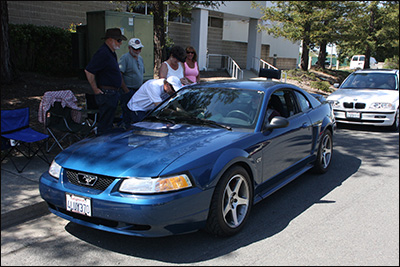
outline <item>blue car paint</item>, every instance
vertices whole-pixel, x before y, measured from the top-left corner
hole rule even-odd
[[[261,132],[267,103],[274,90],[285,88],[298,88],[287,84],[263,82],[241,82],[241,86],[234,82],[221,82],[222,87],[240,88],[244,86],[265,92],[261,113],[254,132],[244,131],[229,131],[222,129],[182,124],[172,129],[166,124],[158,130],[135,127],[133,131],[101,136],[94,139],[83,140],[65,150],[54,159],[64,168],[118,177],[104,192],[95,195],[90,189],[70,184],[63,174],[58,181],[46,172],[41,176],[39,189],[42,196],[50,205],[50,210],[57,215],[71,221],[101,230],[130,235],[155,237],[196,231],[204,226],[207,219],[209,206],[215,186],[225,171],[235,164],[239,164],[245,168],[253,181],[255,204],[312,167],[321,134],[327,129],[332,129],[332,122],[325,118],[318,122],[319,114],[326,112],[327,105],[323,105],[304,91],[314,109],[298,117],[290,118],[291,126],[299,124],[286,133],[284,128]],[[147,195],[120,193],[118,188],[122,178],[127,176],[154,177],[183,173],[188,173],[193,185],[192,188],[170,193]],[[132,224],[149,225],[151,229],[143,230],[131,229],[127,226],[110,227],[85,221],[60,212],[59,209],[65,208],[65,192],[69,192],[77,195],[91,197],[94,217],[106,219],[119,220]],[[266,149],[280,144],[285,143],[284,153],[294,152],[305,156],[302,160],[296,161],[287,167],[279,166],[281,171],[271,176],[264,175],[270,166],[264,159]],[[204,87],[213,87],[213,83],[203,83]],[[306,139],[302,138],[308,130],[309,134]],[[81,153],[91,156],[82,157]],[[272,135],[278,137],[271,140]]]
[[[106,190],[99,194],[94,196],[81,190],[76,190],[66,189],[64,185],[68,183],[64,177],[60,177],[60,181],[52,177],[45,172],[40,179],[40,185],[39,189],[43,198],[51,204],[50,210],[57,215],[71,221],[98,229],[105,230],[116,233],[123,233],[129,235],[140,236],[144,235],[154,237],[175,234],[180,232],[173,232],[165,229],[174,225],[187,225],[186,228],[181,228],[180,231],[189,232],[197,230],[198,228],[189,227],[192,222],[196,225],[204,225],[208,214],[208,206],[206,200],[211,199],[212,194],[212,190],[201,190],[195,187],[180,191],[167,194],[162,194],[150,196],[127,194],[116,192],[111,192],[112,185]],[[65,192],[67,192],[85,197],[90,197],[92,202],[92,213],[93,217],[107,219],[111,218],[115,221],[125,222],[129,224],[146,225],[151,225],[151,231],[133,231],[126,229],[122,232],[122,228],[127,228],[127,225],[113,228],[103,226],[80,220],[59,211],[59,208],[65,208]],[[188,203],[191,203],[191,209],[183,209]],[[114,185],[119,182],[114,180]]]

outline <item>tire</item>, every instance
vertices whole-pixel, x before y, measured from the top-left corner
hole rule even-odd
[[[392,126],[389,127],[390,131],[394,131],[395,132],[399,130],[399,109],[397,109],[395,116],[394,122],[393,122]]]
[[[253,189],[251,180],[247,172],[242,167],[236,166],[229,169],[222,176],[215,189],[212,199],[209,213],[205,230],[210,233],[219,236],[230,236],[239,232],[243,227],[249,216],[251,208],[253,204]]]
[[[313,171],[320,174],[326,173],[331,163],[332,156],[333,150],[333,144],[332,135],[331,131],[327,130],[326,130],[323,135],[320,142],[318,149],[317,158],[314,164]]]

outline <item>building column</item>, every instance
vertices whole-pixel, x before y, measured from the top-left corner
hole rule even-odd
[[[261,36],[262,38],[261,32],[258,32],[257,27],[258,23],[258,19],[250,19],[249,23],[248,36],[247,54],[246,69],[250,70],[251,69],[259,70],[259,60],[261,56]]]
[[[192,10],[191,33],[191,45],[196,49],[198,58],[198,62],[199,70],[201,71],[206,69],[207,53],[207,48],[208,26],[208,17],[209,11],[202,9],[195,9]]]

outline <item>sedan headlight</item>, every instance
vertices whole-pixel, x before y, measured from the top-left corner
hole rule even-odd
[[[382,110],[393,109],[394,106],[390,103],[375,102],[370,105],[370,109]]]
[[[49,174],[55,178],[59,179],[61,170],[62,167],[53,160],[50,166],[49,170]]]
[[[336,100],[328,100],[328,101],[331,105],[334,109],[335,108],[340,107],[340,101]]]
[[[119,189],[120,192],[133,193],[159,193],[179,190],[193,186],[188,176],[184,174],[178,175],[169,177],[157,178],[143,178],[129,177],[123,180]]]

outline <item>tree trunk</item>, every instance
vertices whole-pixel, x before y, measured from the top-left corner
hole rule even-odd
[[[318,59],[316,64],[316,68],[317,67],[324,69],[325,69],[326,53],[326,51],[327,41],[323,41],[319,44],[320,48],[318,56]]]
[[[1,43],[1,83],[7,84],[11,83],[14,79],[16,75],[13,66],[11,62],[9,42],[8,21],[8,10],[7,1],[1,1],[1,38],[2,36]]]
[[[154,73],[155,77],[158,77],[159,69],[163,60],[165,57],[165,30],[164,15],[165,13],[163,1],[154,1]]]
[[[301,61],[300,66],[302,70],[307,71],[308,71],[309,52],[309,45],[308,40],[306,43],[306,40],[303,40],[302,51]]]
[[[368,33],[368,37],[370,37],[374,40],[373,36],[375,36],[375,8],[371,8],[371,15],[369,25]],[[364,69],[369,69],[370,67],[371,48],[367,40],[365,55]]]
[[[308,71],[309,50],[310,39],[309,35],[310,31],[310,27],[311,28],[309,24],[306,24],[304,28],[305,34],[302,43],[302,53],[300,66],[303,71]]]

